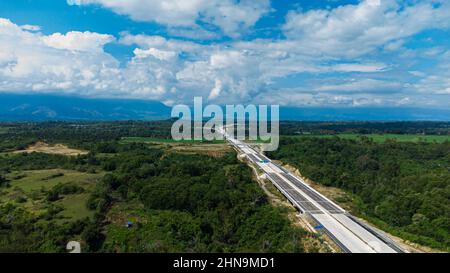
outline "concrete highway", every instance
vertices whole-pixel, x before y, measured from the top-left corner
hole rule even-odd
[[[228,135],[222,127],[217,130],[223,134],[228,141],[241,153],[247,157],[249,161],[257,166],[263,171],[266,178],[270,180],[273,184],[301,213],[305,214],[310,218],[317,229],[325,232],[344,252],[359,253],[391,253],[404,252],[392,240],[365,224],[360,223],[357,219],[333,202],[309,186],[301,179],[275,163],[261,153],[252,148],[251,146]]]

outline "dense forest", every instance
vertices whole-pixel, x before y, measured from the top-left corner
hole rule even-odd
[[[145,121],[101,122],[46,122],[38,123],[34,122],[26,123],[0,123],[0,134],[2,139],[0,142],[0,151],[20,150],[37,141],[44,141],[50,143],[64,143],[76,147],[91,150],[96,143],[101,143],[105,146],[105,142],[117,142],[123,137],[149,137],[170,138],[170,131],[173,121],[167,120],[165,121]]]
[[[252,179],[252,171],[237,159],[233,151],[220,157],[170,152],[152,145],[133,143],[123,144],[118,141],[122,135],[133,135],[134,130],[141,130],[141,134],[147,130],[133,123],[123,126],[118,124],[110,128],[95,129],[87,125],[85,129],[47,124],[43,126],[21,124],[7,133],[9,137],[18,136],[12,146],[8,138],[2,139],[3,152],[0,156],[0,252],[65,252],[67,242],[73,240],[82,242],[83,252],[299,252],[305,251],[302,240],[308,236],[302,229],[292,226],[284,210],[270,205],[264,193]],[[75,156],[54,155],[42,153],[12,153],[10,149],[24,147],[33,138],[50,142],[60,141],[69,145],[90,148],[89,154]],[[67,202],[86,195],[82,206],[89,210],[86,214],[92,216],[75,219],[62,216],[66,205],[79,206]],[[78,182],[87,175],[102,177],[93,184]],[[67,182],[71,175],[76,175],[76,179]],[[52,186],[34,187],[35,183]]]
[[[450,135],[450,122],[403,122],[399,121],[395,122],[319,122],[294,121],[280,121],[280,134],[286,135],[317,134],[315,135],[326,134],[353,133],[356,134],[418,134],[441,135]]]
[[[93,144],[97,142],[112,142],[120,140],[123,137],[142,137],[171,138],[171,127],[174,120],[166,120],[164,121],[128,121],[106,122],[46,122],[0,123],[0,132],[2,139],[0,142],[0,151],[17,150],[37,141],[45,141],[49,143],[65,143],[75,147],[91,149]],[[411,134],[450,135],[450,122],[311,122],[289,121],[280,121],[280,130],[282,135],[323,134],[336,134],[343,133],[366,134]]]
[[[124,230],[112,224],[107,230],[103,251],[212,252],[302,252],[301,240],[305,232],[292,227],[281,211],[270,206],[264,194],[252,180],[251,170],[237,160],[234,153],[230,153],[219,159],[200,155],[189,155],[171,154],[159,160],[160,156],[157,151],[148,150],[136,160],[135,153],[128,154],[129,159],[123,158],[115,162],[123,162],[114,173],[105,177],[104,183],[98,192],[109,192],[109,199],[115,200],[119,205],[119,211],[121,205],[129,206],[135,200],[142,209],[142,213],[137,212],[140,225],[133,230]],[[94,207],[104,202],[105,198],[100,196],[100,200],[94,200]]]
[[[272,157],[299,168],[303,175],[319,183],[329,186],[337,187],[345,190],[358,198],[359,214],[377,223],[385,229],[406,239],[426,245],[450,251],[450,142],[436,143],[421,142],[417,143],[388,141],[380,143],[364,137],[357,140],[349,140],[338,138],[327,139],[312,137],[282,137],[279,150],[268,155]]]
[[[168,150],[159,144],[123,142],[124,137],[170,138],[171,121],[150,122],[126,121],[122,122],[80,122],[0,123],[0,252],[65,252],[66,243],[71,240],[81,241],[83,251],[102,252],[297,252],[318,250],[304,247],[304,239],[311,235],[291,225],[284,211],[270,205],[266,197],[252,178],[251,170],[238,161],[234,153],[212,154]],[[448,251],[450,250],[450,143],[446,141],[397,141],[390,139],[375,141],[364,134],[449,134],[449,123],[430,122],[404,123],[344,123],[282,122],[281,127],[282,135],[280,149],[268,155],[299,168],[303,175],[325,185],[341,188],[354,197],[355,213],[369,220],[385,230],[408,240]],[[38,141],[53,144],[59,143],[87,152],[76,156],[37,152],[17,153]],[[340,133],[355,134],[354,140],[331,136]],[[316,134],[327,134],[327,139]]]

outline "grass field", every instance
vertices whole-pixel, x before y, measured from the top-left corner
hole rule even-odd
[[[224,140],[215,140],[211,141],[205,140],[182,140],[178,141],[171,139],[161,138],[139,137],[124,137],[121,139],[122,143],[137,143],[135,142],[142,143],[184,143],[188,144],[191,143],[198,144],[202,143],[211,144],[223,144],[227,142]],[[247,140],[244,142],[251,143],[268,143],[271,141],[264,141],[260,139],[256,140]]]
[[[13,180],[10,182],[11,188],[18,187],[26,193],[30,193],[35,190],[45,189],[46,190],[50,189],[58,184],[70,183],[74,183],[86,189],[92,188],[97,180],[104,175],[102,174],[91,174],[68,170],[52,169],[54,170],[41,170],[17,172],[14,172],[8,175],[8,179]]]
[[[297,137],[314,137],[329,138],[338,137],[344,139],[348,139],[357,140],[364,136],[369,138],[377,142],[384,142],[387,140],[394,140],[400,142],[417,142],[421,141],[430,142],[436,142],[441,143],[446,141],[450,141],[450,135],[426,135],[404,134],[369,134],[365,135],[353,134],[338,134],[336,135],[303,135]]]
[[[121,140],[122,143],[199,143],[218,144],[222,144],[226,142],[223,140],[215,140],[211,141],[203,140],[183,140],[177,141],[170,138],[164,139],[166,138],[161,138],[141,137],[123,137]]]
[[[82,219],[88,217],[93,217],[94,211],[87,209],[86,202],[89,196],[89,193],[84,193],[82,194],[70,195],[66,196],[62,199],[57,201],[56,203],[64,207],[64,210],[60,214],[62,217],[71,219],[72,220],[77,220]]]
[[[3,134],[8,132],[9,128],[10,127],[0,127],[0,134]]]
[[[186,154],[206,154],[210,156],[217,157],[223,156],[226,153],[232,151],[225,140],[204,141],[192,140],[186,140],[176,141],[172,139],[162,138],[140,137],[124,137],[120,140],[123,144],[130,143],[143,143],[153,145],[153,147],[161,149],[168,153],[174,152]]]
[[[10,187],[2,189],[0,193],[0,203],[13,203],[26,209],[37,216],[41,215],[45,215],[50,204],[62,207],[64,209],[56,215],[57,221],[62,221],[67,220],[72,221],[93,216],[93,211],[88,210],[86,206],[86,202],[96,183],[103,177],[104,173],[91,174],[72,170],[55,169],[51,170],[16,171],[7,175],[7,178],[10,182]],[[59,200],[52,202],[46,201],[47,192],[57,185],[69,183],[81,187],[86,191],[76,194],[61,195]]]

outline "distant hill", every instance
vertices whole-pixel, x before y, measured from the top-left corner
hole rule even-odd
[[[32,95],[0,94],[0,121],[36,121],[59,120],[154,120],[170,118],[171,108],[159,102],[155,101],[124,99],[98,99],[51,95]],[[328,121],[359,121],[363,120],[384,121],[400,121],[429,120],[450,121],[450,109],[401,108],[326,108],[322,107],[309,108],[280,107],[280,119],[285,120]]]
[[[7,121],[31,121],[54,120],[133,120],[135,119],[144,120],[167,119],[170,115],[170,108],[159,102],[139,100],[115,99],[90,99],[74,97],[46,95],[22,95],[0,94],[0,120]]]

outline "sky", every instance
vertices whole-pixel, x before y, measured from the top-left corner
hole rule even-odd
[[[265,104],[279,104],[283,106],[346,107],[405,107],[450,108],[450,1],[446,0],[276,0],[39,0],[0,0],[0,93],[74,95],[82,97],[107,98],[129,98],[160,101],[169,106],[180,103],[193,103],[193,96],[203,96],[205,103],[226,104],[246,103]]]

